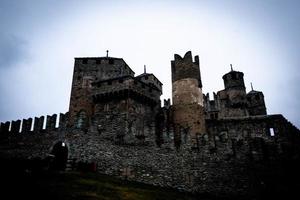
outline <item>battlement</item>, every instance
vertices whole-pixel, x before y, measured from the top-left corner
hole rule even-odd
[[[179,55],[178,54],[174,54],[174,62],[187,62],[185,63],[189,62],[194,64],[198,64],[199,66],[199,56],[196,56],[194,57],[195,61],[193,62],[192,54],[191,51],[187,51],[189,52],[186,52],[183,58]]]
[[[210,99],[210,96],[208,92],[205,96],[205,94],[203,94],[204,105],[206,113],[207,112],[215,112],[219,111],[220,107],[219,109],[219,101],[218,103],[219,99],[218,96],[214,91],[213,93],[213,100]]]
[[[266,115],[265,110],[264,97],[262,92],[252,90],[247,94],[244,86],[243,73],[232,70],[223,76],[226,88],[213,94],[211,100],[209,93],[203,95],[200,72],[199,56],[195,56],[193,61],[192,53],[189,51],[182,57],[176,53],[171,63],[172,77],[172,106],[170,99],[164,100],[164,107],[161,106],[162,83],[152,74],[145,72],[137,77],[122,58],[102,57],[91,57],[75,58],[75,62],[69,111],[64,114],[56,114],[0,123],[0,156],[7,158],[17,158],[23,160],[39,159],[48,166],[34,166],[35,170],[39,167],[52,170],[75,170],[77,166],[68,168],[70,159],[74,163],[88,162],[96,164],[98,172],[117,177],[126,177],[130,180],[204,194],[223,194],[227,193],[239,197],[248,192],[252,195],[257,183],[259,193],[262,188],[272,188],[268,183],[272,181],[269,175],[284,177],[282,172],[287,169],[298,169],[298,166],[286,167],[282,165],[283,161],[289,163],[299,162],[300,142],[300,131],[281,115]],[[267,180],[259,174],[267,170]],[[26,166],[23,171],[32,170]],[[257,168],[258,176],[253,176]],[[132,172],[132,176],[126,175]]]
[[[225,90],[232,89],[236,89],[245,90],[244,77],[244,73],[242,72],[232,70],[224,75],[223,76],[222,78],[224,82]]]
[[[19,120],[3,122],[1,122],[0,127],[0,134],[22,134],[33,133],[37,133],[54,130],[65,128],[66,126],[67,113],[63,114],[64,113],[60,113],[58,118],[56,113],[50,116],[51,115],[37,117]]]
[[[164,107],[168,109],[169,107],[170,109],[171,103],[170,98],[166,99],[164,99]]]
[[[189,78],[193,78],[198,80],[198,84],[200,88],[202,88],[202,84],[201,79],[200,72],[199,57],[197,56],[194,57],[195,61],[193,61],[191,51],[189,51],[184,55],[183,59],[180,55],[176,54],[174,56],[174,60],[171,61],[172,79],[173,84],[176,81],[183,79]]]
[[[104,80],[118,77],[128,75],[134,76],[134,72],[122,58],[104,57],[84,57],[80,58],[75,58],[74,71],[74,75],[73,82],[75,77],[76,79],[74,80],[80,80],[86,76],[91,76],[94,80],[98,81],[99,80]]]
[[[128,96],[129,97],[135,97],[139,100],[143,99],[146,102],[150,102],[151,106],[152,105],[158,104],[159,96],[161,95],[161,91],[156,87],[150,84],[148,84],[140,80],[130,76],[126,76],[118,79],[114,79],[105,81],[102,81],[94,83],[95,87],[93,94],[94,101],[99,102],[101,102],[114,99],[124,98]]]
[[[151,73],[142,73],[144,74],[140,74],[134,78],[145,83],[152,86],[153,87],[155,87],[161,91],[162,91],[162,85],[163,85],[155,75]]]

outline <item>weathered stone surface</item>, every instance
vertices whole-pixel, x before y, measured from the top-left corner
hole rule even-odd
[[[19,133],[20,131],[21,120],[16,120],[18,121],[12,121],[11,130],[12,133]]]
[[[210,100],[208,94],[202,96],[199,63],[198,56],[193,63],[190,51],[182,58],[177,55],[172,63],[173,106],[168,99],[164,101],[164,107],[160,107],[161,84],[154,75],[144,73],[134,78],[134,73],[123,60],[108,57],[100,58],[76,58],[75,63],[69,113],[59,115],[59,127],[55,127],[57,115],[47,116],[47,124],[43,130],[44,117],[35,118],[33,134],[11,134],[19,129],[19,121],[1,123],[0,132],[0,155],[11,158],[27,159],[56,157],[53,147],[58,144],[67,149],[67,159],[73,163],[85,162],[90,163],[97,163],[97,170],[102,173],[145,183],[188,191],[213,194],[250,195],[260,191],[262,185],[267,183],[259,173],[264,172],[281,176],[285,171],[282,163],[299,161],[300,143],[300,131],[281,115],[268,115],[264,114],[265,105],[262,93],[255,91],[246,94],[243,84],[243,74],[239,73],[235,78],[230,71],[226,76],[225,89],[213,94],[214,99]],[[32,118],[23,120],[22,133],[31,132]],[[273,175],[272,179],[277,180]]]
[[[29,119],[23,119],[22,126],[22,133],[29,133],[31,130],[32,122],[32,118],[27,118]]]

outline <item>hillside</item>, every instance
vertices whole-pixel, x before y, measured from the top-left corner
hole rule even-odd
[[[2,171],[2,191],[3,191],[1,199],[69,199],[92,200],[100,199],[111,200],[123,199],[126,200],[143,200],[141,199],[150,200],[154,199],[161,200],[167,199],[176,200],[192,200],[197,199],[195,195],[182,193],[175,190],[156,187],[117,179],[107,176],[94,173],[67,172],[37,173],[24,172],[20,173],[20,172],[12,174],[10,172],[6,174]]]

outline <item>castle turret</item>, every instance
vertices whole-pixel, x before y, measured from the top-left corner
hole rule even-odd
[[[175,59],[171,61],[172,73],[172,89],[173,111],[173,121],[178,130],[182,129],[189,130],[192,139],[195,139],[197,135],[205,133],[205,122],[203,102],[202,86],[200,72],[199,61],[199,57],[195,55],[195,61],[193,61],[192,55],[190,51],[188,51],[183,58],[175,53]]]
[[[257,91],[253,90],[252,83],[251,84],[251,90],[248,94],[247,92],[247,97],[248,109],[249,115],[265,115],[267,114],[266,109],[263,92],[259,91]]]
[[[248,116],[246,97],[246,90],[244,82],[244,76],[243,72],[236,71],[232,69],[232,64],[231,67],[231,71],[222,76],[224,83],[225,89],[223,90],[218,92],[218,94],[220,101],[220,105],[221,113],[220,111],[221,118],[226,117],[224,118],[231,117],[235,117]]]
[[[235,71],[232,68],[232,64],[231,66],[231,71],[228,73],[227,73],[222,77],[224,82],[225,90],[240,90],[245,92],[244,77],[243,79],[244,75],[243,72]]]

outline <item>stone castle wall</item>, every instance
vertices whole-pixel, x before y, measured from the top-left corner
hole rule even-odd
[[[37,132],[20,133],[4,132],[1,124],[1,135],[6,134],[6,138],[1,138],[1,154],[10,157],[29,158],[38,158],[45,159],[50,154],[54,145],[59,142],[64,142],[68,149],[68,158],[77,162],[96,162],[100,173],[126,178],[130,180],[167,187],[173,187],[189,191],[240,194],[251,191],[251,171],[250,166],[272,160],[279,160],[283,158],[291,158],[299,154],[299,131],[288,122],[280,115],[260,117],[253,117],[241,119],[211,120],[206,120],[208,133],[197,137],[197,146],[192,146],[191,137],[186,131],[180,129],[180,143],[176,146],[174,138],[174,128],[163,128],[162,135],[163,140],[160,145],[156,142],[158,135],[154,132],[155,128],[153,124],[149,124],[149,131],[145,133],[143,141],[137,138],[129,131],[123,142],[119,142],[118,131],[109,131],[100,132],[96,129],[92,129],[87,132],[80,129],[70,129],[63,126],[52,129],[48,129]],[[108,123],[118,130],[124,127],[118,120],[123,123],[127,120],[120,116],[115,116],[115,122]],[[271,127],[276,135],[271,135],[270,131]]]
[[[169,101],[164,100],[164,108],[160,104],[160,96],[162,92],[162,85],[154,75],[145,73],[134,78],[134,73],[123,60],[109,57],[99,58],[75,58],[75,63],[69,112],[65,114],[39,117],[13,121],[0,124],[0,158],[37,159],[46,160],[50,157],[55,159],[53,148],[59,144],[67,149],[67,160],[76,164],[81,162],[96,163],[98,172],[118,177],[154,185],[176,188],[182,190],[202,193],[244,195],[251,194],[267,180],[257,175],[259,170],[270,174],[283,173],[282,163],[299,160],[300,144],[300,131],[289,122],[281,115],[270,115],[262,114],[265,107],[262,93],[253,90],[246,94],[241,76],[238,82],[226,82],[225,89],[214,95],[214,100],[210,100],[208,95],[202,96],[202,87],[198,57],[193,61],[190,51],[182,58],[177,54],[172,64],[173,106]],[[238,89],[235,84],[243,86]]]

